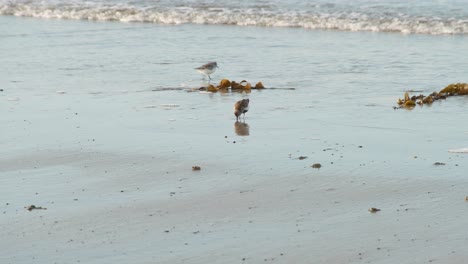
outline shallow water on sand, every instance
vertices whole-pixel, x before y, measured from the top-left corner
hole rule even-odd
[[[432,256],[440,259],[463,256],[466,235],[458,230],[464,227],[463,202],[467,154],[448,153],[449,149],[468,147],[467,97],[455,97],[411,110],[393,109],[397,100],[409,88],[427,94],[455,82],[466,82],[467,57],[466,36],[442,36],[322,31],[310,31],[299,29],[194,25],[164,26],[152,24],[43,20],[0,16],[0,89],[1,136],[0,183],[9,187],[1,191],[3,217],[0,232],[7,239],[0,243],[4,263],[101,262],[138,263],[212,263],[221,260],[225,263],[239,263],[245,257],[254,264],[272,256],[283,257],[290,263],[360,263],[363,257],[381,263],[405,262],[409,259],[424,263]],[[246,94],[186,92],[205,83],[194,68],[209,61],[217,61],[220,69],[212,75],[214,83],[222,79],[260,81],[267,87],[295,89],[267,89]],[[236,123],[232,108],[235,101],[249,97],[250,109],[243,124]],[[30,213],[22,207],[32,203],[49,209]],[[379,206],[383,211],[375,215],[366,211],[369,206]],[[190,171],[193,165],[201,166],[201,173]],[[321,163],[321,169],[310,168],[313,163]],[[444,162],[446,166],[435,166],[434,162]],[[443,241],[448,233],[454,239]],[[437,248],[428,252],[428,245]]]
[[[6,137],[17,134],[15,113],[28,110],[21,119],[31,120],[30,114],[45,118],[53,111],[57,112],[93,109],[103,116],[114,107],[124,116],[131,110],[132,119],[111,125],[109,129],[92,131],[106,137],[120,131],[120,126],[135,122],[145,131],[170,129],[170,133],[158,147],[163,150],[182,144],[175,134],[194,144],[192,151],[197,154],[211,147],[213,138],[236,137],[231,105],[243,96],[251,98],[251,108],[246,119],[250,129],[249,136],[240,138],[245,146],[238,154],[252,157],[241,162],[256,164],[266,146],[268,155],[278,157],[278,162],[290,154],[310,156],[306,163],[319,162],[324,164],[323,170],[339,173],[350,173],[338,164],[355,167],[359,173],[393,176],[402,174],[406,177],[438,175],[432,164],[437,161],[449,162],[452,177],[462,174],[461,164],[465,156],[450,154],[446,150],[465,147],[468,129],[465,108],[468,103],[467,97],[455,97],[413,110],[394,110],[395,102],[407,90],[418,90],[426,94],[442,88],[449,83],[463,82],[468,62],[460,59],[468,55],[468,50],[464,48],[467,36],[442,36],[308,31],[299,29],[253,28],[190,25],[174,26],[29,19],[25,18],[1,17],[3,62],[1,66],[2,112],[11,114],[3,117],[7,125]],[[296,89],[254,91],[249,94],[216,94],[188,93],[184,90],[168,91],[151,91],[160,88],[195,88],[204,84],[202,77],[193,68],[215,59],[221,68],[213,75],[213,83],[221,79],[261,81],[268,87]],[[139,144],[130,144],[140,151],[148,146],[143,138]],[[40,140],[53,149],[54,140]],[[223,152],[222,148],[217,151],[205,153],[209,157]],[[30,142],[37,142],[38,138],[31,132]],[[17,144],[5,139],[5,144]],[[163,105],[176,104],[175,108]],[[187,150],[187,156],[194,154]],[[100,147],[112,148],[105,144]],[[330,148],[336,152],[323,150]]]

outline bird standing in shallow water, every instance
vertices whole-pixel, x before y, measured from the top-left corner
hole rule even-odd
[[[249,99],[243,99],[241,100],[236,102],[234,106],[234,114],[236,117],[236,121],[240,120],[239,119],[239,117],[242,113],[244,116],[244,120],[245,118],[245,114],[249,109]]]
[[[216,62],[210,62],[208,63],[194,69],[198,70],[197,71],[206,76],[211,80],[210,74],[214,73],[218,67]]]

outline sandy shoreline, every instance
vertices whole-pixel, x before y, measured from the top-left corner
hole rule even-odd
[[[334,124],[323,122],[321,127],[312,121],[313,133],[301,134],[303,122],[293,115],[281,122],[274,122],[262,116],[262,97],[269,98],[271,94],[259,93],[254,95],[258,103],[246,121],[249,125],[249,136],[239,136],[235,122],[228,111],[216,119],[203,114],[207,109],[198,107],[208,96],[175,91],[162,94],[131,92],[124,95],[58,94],[37,96],[19,93],[21,100],[10,103],[3,133],[3,154],[0,159],[0,182],[3,187],[1,211],[2,263],[187,263],[395,263],[422,263],[426,262],[457,263],[466,258],[464,247],[468,235],[463,232],[468,203],[464,201],[466,181],[463,177],[464,154],[427,155],[430,144],[402,155],[400,146],[389,146],[383,154],[378,143],[382,136],[400,138],[404,134],[409,142],[418,138],[418,131],[407,129],[376,129],[380,135],[369,139],[361,138],[359,131],[370,128],[352,125],[346,129],[355,136],[347,141],[332,133]],[[208,105],[210,112],[220,113],[231,105],[231,97],[218,97],[215,104]],[[48,209],[29,211],[24,207],[30,205],[40,206]],[[291,108],[273,114],[281,116],[298,110]],[[319,170],[311,167],[317,161],[324,165]],[[445,166],[433,166],[434,161],[445,161]],[[368,211],[372,206],[382,210],[374,214]],[[201,171],[191,171],[194,165],[201,166]],[[181,105],[169,108],[164,107],[168,103]],[[144,108],[147,103],[154,104],[156,108]],[[291,141],[291,133],[300,135]]]
[[[301,174],[280,175],[274,170],[257,173],[255,179],[225,168],[207,165],[203,166],[201,171],[191,171],[191,163],[184,161],[166,166],[153,161],[155,157],[140,155],[126,155],[70,151],[67,155],[41,154],[33,158],[29,155],[1,160],[2,186],[10,186],[2,195],[4,199],[1,231],[2,235],[3,263],[70,263],[79,261],[86,263],[119,262],[150,263],[257,263],[262,262],[287,263],[392,263],[396,259],[404,259],[403,263],[422,263],[426,262],[457,263],[466,257],[464,249],[466,237],[463,220],[468,205],[464,200],[466,182],[436,180],[384,180],[373,178],[325,175],[311,169]],[[22,207],[31,203],[48,209],[28,211]],[[366,210],[372,206],[382,210],[374,215]],[[25,166],[25,160],[35,160],[33,167]]]
[[[153,99],[154,108],[142,108],[148,95],[138,92],[118,96],[58,94],[47,96],[48,104],[43,104],[45,97],[21,94],[21,101],[11,102],[3,138],[5,147],[0,162],[1,185],[8,187],[2,192],[1,245],[3,253],[0,259],[2,263],[131,263],[393,263],[397,260],[404,263],[421,263],[426,262],[457,263],[466,257],[464,249],[467,234],[462,232],[468,203],[464,201],[466,180],[462,177],[440,178],[447,173],[459,174],[464,159],[463,155],[450,155],[446,166],[431,165],[437,159],[424,155],[423,149],[415,152],[419,157],[396,157],[391,151],[378,157],[378,146],[357,137],[344,143],[332,141],[319,130],[293,141],[285,140],[301,126],[293,119],[281,129],[270,129],[281,123],[271,124],[258,113],[248,117],[250,136],[238,136],[235,123],[227,112],[216,122],[223,124],[215,127],[196,105],[206,98],[182,92],[165,93],[165,99]],[[209,111],[218,112],[230,105],[230,98],[221,98]],[[23,207],[34,204],[48,209],[28,211]],[[161,105],[176,102],[180,107],[168,108]],[[388,135],[414,132],[388,130]],[[319,169],[310,168],[317,161],[324,166]],[[372,206],[382,210],[374,214],[368,211]],[[202,166],[200,171],[191,171],[194,165]],[[39,112],[35,111],[35,105],[42,105]]]
[[[0,17],[0,26],[7,32],[2,47],[4,58],[0,72],[0,111],[2,119],[0,134],[0,263],[294,263],[468,263],[466,221],[468,216],[466,154],[447,151],[467,147],[467,97],[459,97],[408,110],[394,110],[397,98],[410,88],[429,94],[452,82],[466,81],[466,43],[466,36],[403,35],[366,32],[307,31],[300,29],[194,25],[163,26],[148,24],[53,20],[39,20],[31,18]],[[244,93],[210,94],[184,91],[204,83],[193,68],[215,58],[221,67],[212,77],[217,83],[221,79],[262,81],[266,87],[292,87],[296,90],[267,90]],[[249,127],[236,125],[232,110],[234,101],[249,97],[251,106],[245,120]],[[181,87],[181,90],[155,91],[155,87]],[[27,211],[30,204],[48,209]],[[382,210],[376,213],[368,212],[372,206]],[[194,165],[202,167],[200,171],[191,171]],[[316,163],[323,165],[320,169],[310,167]]]

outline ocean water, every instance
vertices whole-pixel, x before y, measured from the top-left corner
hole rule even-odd
[[[407,33],[446,34],[468,34],[468,4],[464,1],[459,0],[412,2],[399,0],[385,1],[360,0],[351,2],[342,0],[296,1],[292,0],[286,1],[275,0],[263,1],[180,1],[124,1],[120,0],[88,1],[67,0],[63,1],[48,0],[44,1],[21,1],[1,0],[0,5],[0,14],[44,18],[77,19],[107,21],[136,22],[146,22],[160,24],[182,24],[186,23],[203,24],[215,24],[249,26],[294,27],[310,29],[327,29],[357,31],[384,31]]]
[[[433,169],[433,162],[456,160],[451,163],[452,176],[463,175],[464,155],[450,154],[447,150],[467,147],[467,97],[455,97],[411,110],[393,108],[406,90],[427,94],[441,89],[451,83],[466,82],[467,56],[467,7],[462,1],[438,1],[434,3],[408,3],[404,1],[317,1],[304,3],[299,1],[120,1],[0,1],[0,48],[2,55],[0,79],[3,113],[47,107],[47,100],[58,100],[56,111],[70,110],[76,107],[100,112],[99,108],[117,104],[120,111],[142,112],[130,121],[149,118],[160,125],[156,129],[150,120],[145,128],[138,124],[132,129],[165,131],[168,127],[183,137],[191,137],[190,131],[200,128],[199,147],[210,145],[210,138],[225,134],[234,136],[232,106],[236,100],[247,97],[251,98],[251,108],[246,121],[250,126],[249,137],[242,137],[254,157],[266,144],[272,148],[268,152],[278,153],[277,161],[265,159],[265,163],[275,163],[292,153],[315,157],[315,161],[336,165],[335,156],[324,151],[332,145],[349,147],[345,149],[333,148],[337,153],[346,152],[348,159],[340,158],[342,166],[330,166],[330,173],[348,173],[345,166],[361,167],[367,164],[371,169],[359,169],[357,173],[413,176],[442,175],[447,171]],[[214,83],[224,78],[238,81],[263,82],[268,89],[247,94],[209,94],[187,91],[207,84],[193,68],[209,61],[217,61],[220,69],[212,75]],[[40,136],[18,136],[16,116],[2,115],[11,137],[37,147]],[[167,149],[184,143],[170,136],[166,139],[144,147],[146,138],[141,136],[141,151],[153,151],[152,147],[163,146]],[[189,158],[200,150],[194,145],[185,155]],[[16,143],[7,136],[3,143],[13,147]],[[55,148],[54,140],[44,142],[46,148]],[[207,147],[213,153],[221,151],[222,146]],[[356,152],[355,146],[362,146],[365,151]],[[96,128],[97,134],[111,134]],[[168,110],[165,104],[177,104]],[[112,130],[121,131],[116,123]],[[414,161],[421,155],[425,161]],[[110,141],[104,148],[115,145]],[[96,98],[102,101],[96,106]]]

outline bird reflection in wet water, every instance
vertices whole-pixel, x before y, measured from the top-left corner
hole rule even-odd
[[[250,130],[250,128],[248,124],[244,122],[236,121],[234,124],[235,133],[239,136],[249,136]]]

